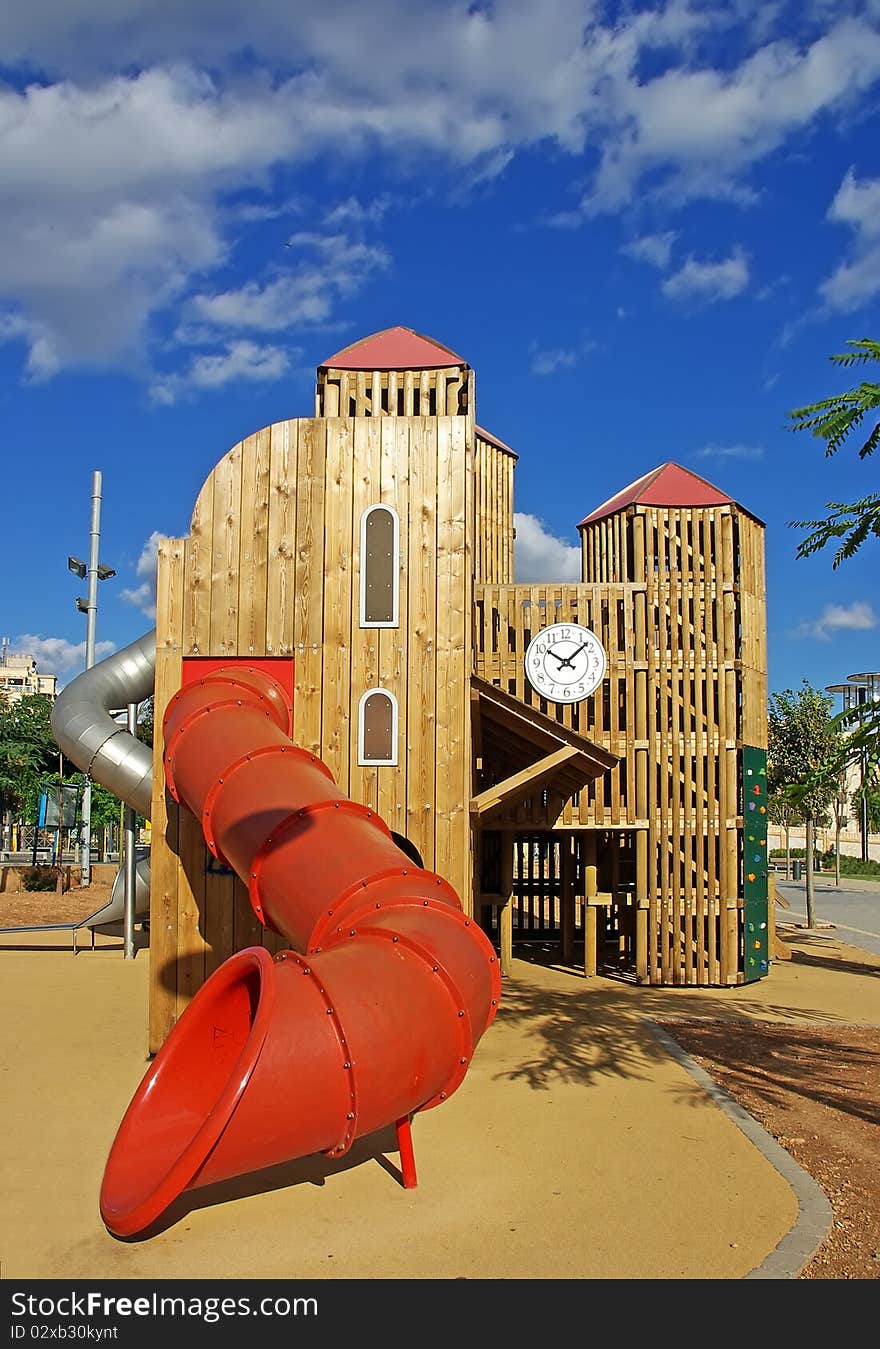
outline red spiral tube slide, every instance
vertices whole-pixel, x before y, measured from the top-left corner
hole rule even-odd
[[[292,946],[273,957],[261,946],[234,953],[199,989],[146,1073],[123,1118],[106,1164],[99,1204],[104,1223],[118,1237],[144,1232],[182,1192],[320,1152],[338,1158],[359,1138],[442,1102],[461,1084],[479,1040],[496,1014],[501,986],[498,959],[486,935],[464,912],[454,889],[441,877],[413,864],[375,812],[346,798],[321,760],[290,742],[285,697],[271,676],[242,664],[222,668],[179,691],[164,717],[166,781],[172,796],[200,819],[208,847],[245,881],[256,916]]]

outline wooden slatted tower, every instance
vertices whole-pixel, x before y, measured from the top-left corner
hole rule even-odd
[[[267,426],[231,448],[212,469],[198,497],[187,538],[164,540],[159,549],[151,913],[151,1048],[155,1051],[204,979],[238,948],[275,941],[258,926],[241,882],[207,853],[196,821],[165,792],[160,727],[167,703],[183,683],[230,659],[258,662],[292,690],[292,739],[324,760],[345,793],[378,811],[406,849],[450,880],[466,906],[496,937],[507,972],[516,939],[558,943],[564,958],[591,973],[612,963],[645,982],[727,984],[766,972],[766,946],[748,967],[747,918],[766,924],[766,863],[762,919],[760,881],[745,847],[743,784],[748,768],[760,778],[766,735],[766,661],[762,525],[729,497],[674,464],[653,471],[582,520],[583,578],[580,584],[514,584],[513,449],[476,423],[473,370],[453,350],[406,328],[392,328],[350,345],[317,367],[315,415]],[[524,652],[535,633],[556,621],[580,622],[598,636],[608,659],[605,679],[591,696],[567,706],[542,699],[524,677]]]

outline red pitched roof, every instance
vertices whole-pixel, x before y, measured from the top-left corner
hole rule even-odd
[[[320,367],[351,370],[411,370],[434,369],[468,364],[449,348],[406,327],[395,326],[370,335],[349,345],[322,362]]]
[[[483,427],[476,425],[475,430],[478,437],[484,440],[506,452],[516,459],[520,456],[508,445]]]
[[[596,508],[579,522],[578,528],[602,519],[635,504],[675,507],[707,507],[731,504],[739,506],[730,496],[722,492],[705,479],[674,463],[667,462],[642,476]]]

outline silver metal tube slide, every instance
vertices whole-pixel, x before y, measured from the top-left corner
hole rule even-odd
[[[149,698],[154,689],[156,634],[153,629],[129,645],[87,669],[61,691],[54,705],[50,721],[52,732],[61,750],[79,769],[104,786],[127,805],[149,819],[152,803],[153,755],[150,747],[142,743],[109,714]]]

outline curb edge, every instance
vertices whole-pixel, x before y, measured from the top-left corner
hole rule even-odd
[[[797,1200],[798,1215],[791,1229],[761,1263],[743,1277],[747,1279],[796,1279],[827,1236],[833,1220],[833,1209],[827,1197],[815,1181],[750,1113],[697,1063],[666,1030],[649,1018],[643,1018],[643,1023],[668,1052],[758,1149],[791,1187]]]

